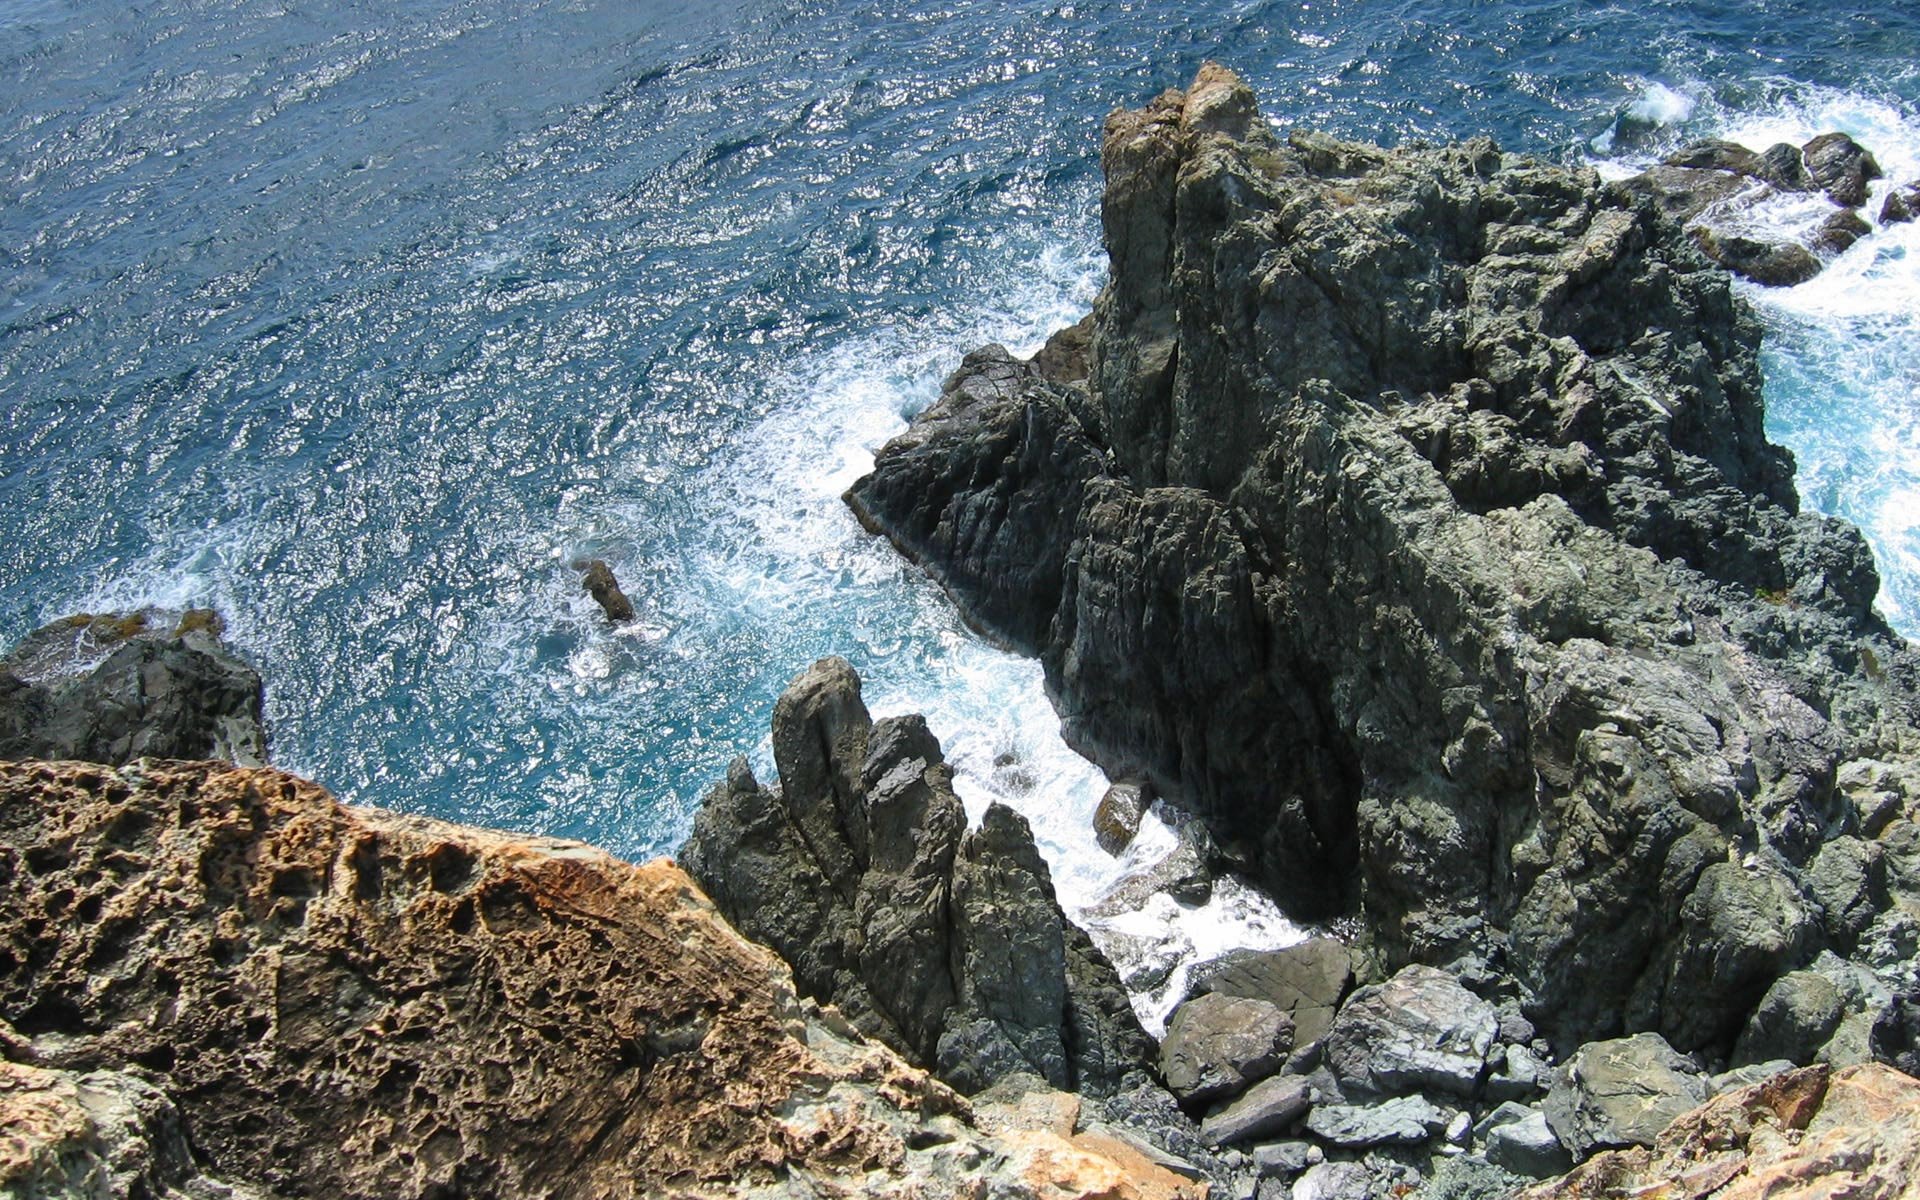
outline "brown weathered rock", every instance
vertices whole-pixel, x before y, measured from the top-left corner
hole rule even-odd
[[[730,929],[689,879],[667,861],[634,867],[582,844],[509,835],[340,805],[316,786],[280,772],[152,760],[126,771],[80,764],[0,762],[0,1015],[19,1032],[0,1046],[37,1069],[77,1074],[142,1067],[181,1115],[203,1170],[221,1179],[294,1197],[607,1197],[732,1194],[976,1195],[986,1184],[1033,1196],[1043,1175],[1053,1195],[1154,1195],[1140,1169],[1074,1146],[1041,1152],[1000,1142],[971,1125],[964,1101],[794,993],[786,966]],[[4,1164],[52,1154],[87,1131],[58,1120],[30,1144],[2,1141]]]
[[[574,568],[583,572],[583,587],[601,607],[609,620],[617,624],[635,620],[636,610],[620,586],[610,567],[603,559],[577,560]]]
[[[1822,1066],[1795,1071],[1722,1095],[1676,1119],[1651,1147],[1603,1152],[1562,1177],[1522,1192],[1519,1200],[1620,1200],[1654,1195],[1667,1200],[1776,1200],[1781,1197],[1846,1197],[1850,1200],[1891,1200],[1920,1193],[1920,1081],[1881,1065],[1864,1065],[1831,1074]]]
[[[1123,781],[1110,785],[1096,808],[1093,820],[1097,843],[1106,852],[1116,856],[1124,852],[1134,839],[1150,798],[1150,786],[1137,782]]]

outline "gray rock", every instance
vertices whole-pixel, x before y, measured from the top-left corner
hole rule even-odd
[[[1355,1149],[1381,1145],[1419,1145],[1442,1135],[1457,1113],[1437,1106],[1420,1096],[1403,1096],[1368,1105],[1316,1105],[1307,1116],[1306,1127],[1308,1131],[1324,1142]]]
[[[1272,1076],[1253,1085],[1245,1093],[1201,1122],[1200,1136],[1208,1145],[1220,1146],[1259,1140],[1282,1132],[1309,1109],[1309,1086],[1303,1078],[1296,1076]]]
[[[1494,1055],[1494,1068],[1485,1079],[1484,1092],[1487,1098],[1494,1101],[1531,1100],[1546,1089],[1550,1076],[1550,1069],[1528,1046],[1508,1045]]]
[[[1257,1171],[1262,1178],[1291,1179],[1325,1158],[1324,1152],[1317,1144],[1302,1140],[1288,1140],[1260,1144],[1253,1149],[1253,1156]]]
[[[1758,1063],[1784,1059],[1794,1066],[1811,1063],[1817,1051],[1833,1035],[1846,1011],[1839,988],[1818,973],[1802,970],[1782,975],[1766,992],[1735,1047],[1732,1060],[1737,1063]]]
[[[1711,1076],[1709,1082],[1709,1092],[1716,1096],[1729,1091],[1759,1083],[1780,1073],[1794,1068],[1795,1064],[1786,1059],[1776,1059],[1763,1062],[1750,1063]]]
[[[1345,946],[1333,938],[1315,937],[1276,951],[1236,950],[1192,968],[1189,996],[1210,992],[1264,1000],[1285,1010],[1293,1019],[1296,1045],[1304,1046],[1322,1039],[1330,1028],[1337,1008],[1353,981],[1351,958]]]
[[[1726,277],[1645,195],[1477,142],[1389,151],[1312,135],[1275,137],[1238,79],[1210,64],[1191,87],[1110,119],[1103,155],[1110,282],[1095,305],[1085,380],[1063,385],[991,348],[967,357],[934,404],[847,495],[852,508],[943,583],[972,621],[1041,661],[1071,742],[1201,817],[1296,918],[1358,914],[1361,953],[1382,975],[1414,962],[1508,972],[1540,1034],[1561,1049],[1632,1028],[1656,1029],[1682,1049],[1725,1054],[1771,981],[1830,942],[1805,868],[1850,816],[1834,772],[1846,760],[1910,761],[1920,662],[1871,610],[1879,578],[1858,531],[1799,508],[1790,457],[1765,439],[1757,325]],[[1769,187],[1813,187],[1798,147],[1760,156]]]
[[[72,759],[120,765],[139,758],[224,759],[244,766],[264,764],[267,751],[262,713],[263,693],[260,677],[221,643],[223,622],[212,610],[198,609],[176,614],[156,611],[69,617],[30,633],[0,663],[0,759]]]
[[[1266,1001],[1210,993],[1186,1001],[1174,1011],[1161,1044],[1160,1064],[1167,1087],[1184,1102],[1197,1103],[1239,1093],[1249,1084],[1275,1072],[1284,1062],[1293,1044],[1294,1025],[1287,1013]]]
[[[1093,820],[1097,843],[1109,854],[1119,855],[1132,843],[1150,801],[1150,793],[1146,784],[1124,781],[1110,785],[1096,808]]]
[[[1555,1136],[1543,1113],[1534,1110],[1521,1119],[1500,1124],[1491,1129],[1486,1138],[1485,1156],[1489,1162],[1515,1174],[1532,1178],[1544,1178],[1565,1172],[1573,1167],[1573,1157]]]
[[[1602,1148],[1649,1144],[1672,1120],[1708,1099],[1707,1081],[1694,1064],[1676,1053],[1658,1034],[1647,1032],[1626,1038],[1584,1045],[1557,1070],[1542,1110],[1558,1141],[1581,1159]]]
[[[1372,1200],[1375,1194],[1373,1175],[1364,1165],[1352,1162],[1324,1162],[1308,1169],[1293,1185],[1291,1200]]]
[[[704,801],[680,860],[734,925],[786,958],[804,995],[838,1007],[858,1030],[931,1067],[963,1092],[979,1091],[1008,1075],[1031,1072],[1054,1086],[1104,1096],[1143,1082],[1154,1052],[1110,963],[1060,911],[1048,872],[1023,818],[1001,805],[990,806],[979,828],[970,831],[937,740],[918,715],[873,722],[863,704],[858,677],[844,660],[828,658],[799,676],[775,706],[772,741],[781,777],[778,791],[761,787],[742,763]]]
[[[1469,1097],[1477,1088],[1498,1033],[1498,1017],[1492,1005],[1470,993],[1446,973],[1428,967],[1409,966],[1382,985],[1357,990],[1335,1018],[1325,1049],[1326,1060],[1348,1095],[1393,1094],[1428,1089]]]

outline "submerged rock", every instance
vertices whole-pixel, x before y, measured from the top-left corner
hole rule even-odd
[[[1389,151],[1312,135],[1274,136],[1239,79],[1209,64],[1193,85],[1107,122],[1103,218],[1112,276],[1095,305],[1086,380],[1062,384],[995,347],[967,356],[934,403],[847,494],[851,507],[942,582],[974,624],[1042,661],[1069,740],[1111,767],[1133,769],[1247,855],[1258,878],[1297,919],[1359,911],[1363,954],[1383,975],[1409,963],[1476,963],[1509,979],[1529,1018],[1561,1051],[1630,1029],[1658,1029],[1682,1049],[1725,1054],[1772,981],[1830,943],[1809,865],[1862,818],[1834,781],[1852,759],[1909,765],[1917,701],[1915,657],[1871,610],[1879,579],[1855,529],[1797,508],[1791,456],[1764,438],[1756,325],[1721,271],[1649,203],[1588,173],[1506,154],[1487,141]],[[1796,183],[1793,155],[1758,155],[1770,188]]]
[[[71,759],[118,764],[144,757],[229,760],[244,765],[261,765],[266,758],[262,683],[256,672],[230,652],[221,640],[224,624],[210,608],[175,614],[156,611],[72,616],[30,633],[0,662],[0,759]]]

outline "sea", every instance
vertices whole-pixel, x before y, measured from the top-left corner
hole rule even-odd
[[[1505,149],[1625,175],[1686,140],[1715,135],[1762,146],[1838,128],[1867,145],[1888,173],[1874,194],[1920,178],[1920,6],[1909,0],[1512,0],[923,0],[427,0],[375,5],[346,0],[0,0],[0,641],[71,612],[213,604],[266,681],[272,759],[361,804],[589,841],[636,860],[675,851],[704,792],[740,754],[771,775],[767,719],[781,686],[819,655],[851,659],[875,713],[925,712],[973,813],[998,799],[1026,813],[1075,914],[1173,843],[1159,821],[1120,859],[1095,847],[1089,819],[1108,781],[1061,742],[1038,666],[982,643],[924,576],[856,524],[838,499],[969,349],[993,341],[1025,353],[1086,310],[1102,283],[1098,147],[1104,115],[1185,82],[1210,58],[1243,74],[1274,124],[1390,143],[1492,135]],[[1877,227],[1812,282],[1781,291],[1741,287],[1764,323],[1769,432],[1798,455],[1803,504],[1859,523],[1882,565],[1881,612],[1901,631],[1920,631],[1920,224]],[[1206,906],[1156,905],[1097,927],[1155,1026],[1196,957],[1304,936],[1263,898],[1227,880]],[[620,629],[605,623],[570,564],[586,556],[611,563],[640,616]],[[1753,218],[1793,229],[1817,215],[1787,205]]]

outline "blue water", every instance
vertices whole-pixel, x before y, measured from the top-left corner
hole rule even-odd
[[[363,803],[586,838],[635,857],[676,847],[700,793],[738,752],[766,761],[765,722],[778,687],[816,655],[842,652],[866,672],[876,710],[927,709],[962,770],[970,801],[1005,795],[1043,816],[1043,839],[1087,888],[1109,869],[1084,856],[1083,820],[1101,780],[1060,747],[1033,667],[978,645],[934,590],[855,526],[836,498],[967,347],[992,338],[1026,349],[1086,307],[1099,284],[1097,143],[1102,117],[1221,58],[1249,77],[1275,121],[1386,141],[1493,133],[1507,148],[1621,169],[1645,153],[1605,137],[1627,110],[1655,125],[1654,149],[1688,135],[1839,119],[1909,178],[1920,176],[1920,5],[1808,3],[1167,3],[568,3],[161,0],[135,7],[57,0],[0,1],[0,638],[77,609],[212,602],[266,678],[274,758]],[[1890,229],[1856,247],[1835,285],[1764,297],[1775,433],[1801,452],[1807,502],[1863,521],[1888,565],[1883,611],[1920,628],[1919,244]],[[642,612],[635,629],[609,633],[566,564],[585,552],[609,559]]]

